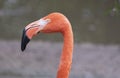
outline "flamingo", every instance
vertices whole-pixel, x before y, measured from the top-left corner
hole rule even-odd
[[[53,12],[42,18],[29,24],[24,28],[22,37],[21,46],[21,50],[24,51],[26,47],[26,46],[30,40],[31,40],[33,36],[37,35],[39,32],[48,33],[60,32],[63,36],[64,38],[64,42],[61,56],[60,61],[59,68],[58,66],[57,77],[55,78],[68,78],[69,76],[70,71],[72,62],[73,45],[74,42],[73,41],[73,34],[71,25],[69,21],[66,16],[65,16],[61,13],[57,12]]]

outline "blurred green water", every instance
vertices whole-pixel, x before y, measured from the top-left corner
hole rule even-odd
[[[58,0],[60,1],[54,0],[51,1],[47,0],[28,0],[30,1],[24,0],[1,0],[0,3],[0,25],[1,23],[0,30],[0,39],[12,40],[13,39],[21,39],[22,29],[28,24],[33,21],[37,20],[46,15],[52,12],[60,12],[66,15],[70,21],[72,25],[74,34],[75,42],[88,42],[109,44],[110,43],[119,44],[120,42],[120,35],[119,37],[120,29],[120,16],[119,9],[117,9],[115,4],[115,0],[73,0],[68,0],[64,1]],[[41,34],[34,38],[35,39],[45,40],[52,41],[60,41],[62,40],[62,36],[59,34]],[[118,1],[118,5],[120,4]]]

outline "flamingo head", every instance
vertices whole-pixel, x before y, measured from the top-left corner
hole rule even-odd
[[[31,38],[32,40],[32,37],[36,35],[40,32],[46,33],[59,32],[64,33],[65,30],[66,32],[67,26],[68,28],[70,24],[64,15],[60,13],[52,13],[44,17],[39,20],[33,22],[29,24],[24,28],[22,38],[21,46],[21,50],[24,51],[26,47],[26,46],[30,40]]]
[[[39,20],[38,20],[29,24],[24,28],[22,36],[21,46],[21,50],[24,51],[26,47],[26,46],[30,40],[31,40],[33,36],[37,35],[39,32],[43,31],[44,33],[44,28],[46,28],[47,24],[51,22],[51,20],[49,19],[41,19]],[[47,26],[47,28],[48,28],[48,27]]]

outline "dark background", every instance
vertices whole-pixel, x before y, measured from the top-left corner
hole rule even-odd
[[[120,29],[120,1],[118,0],[67,0],[63,1],[59,0],[51,0],[53,1],[45,0],[28,0],[30,1],[24,0],[0,0],[0,39],[10,40],[13,39],[19,39],[20,41],[21,37],[22,29],[29,23],[39,19],[44,16],[52,12],[60,12],[67,16],[70,21],[72,25],[74,34],[75,42],[85,42],[102,43],[106,44],[110,43],[119,44],[120,42],[120,35],[119,37]],[[36,39],[38,39],[48,41],[62,41],[61,36],[60,34],[44,35],[42,34],[35,38]]]

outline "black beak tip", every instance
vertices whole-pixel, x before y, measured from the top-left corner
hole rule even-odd
[[[22,53],[25,49],[24,47],[21,47],[21,48]]]
[[[26,46],[30,40],[26,35],[26,33],[25,28],[23,31],[21,43],[21,51],[23,52],[25,50]]]

